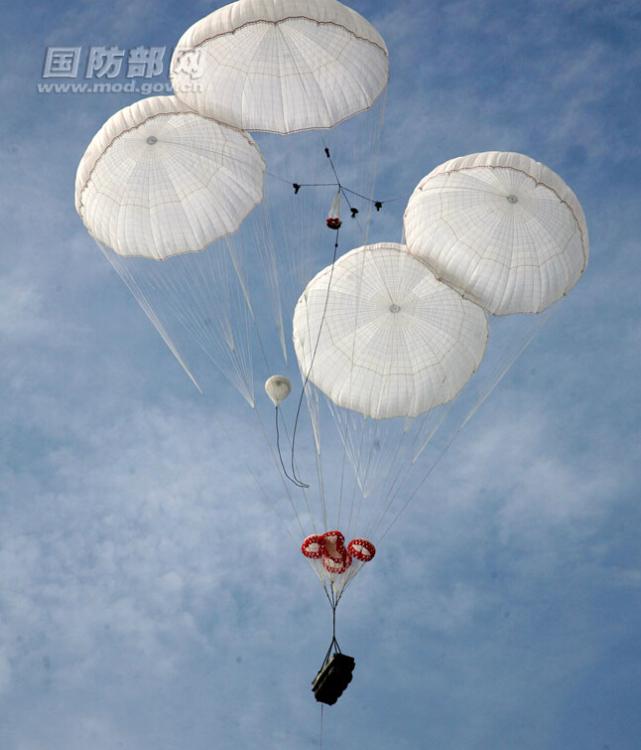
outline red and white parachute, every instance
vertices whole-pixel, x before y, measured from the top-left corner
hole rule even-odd
[[[376,549],[370,541],[360,538],[353,539],[345,546],[345,536],[338,530],[332,530],[319,534],[313,534],[306,537],[301,546],[302,554],[311,561],[312,565],[320,580],[328,585],[338,599],[347,584],[357,573],[363,564],[372,560],[376,553]]]

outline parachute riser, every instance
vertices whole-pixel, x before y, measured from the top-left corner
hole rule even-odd
[[[335,178],[335,182],[329,183],[305,183],[293,182],[292,187],[296,196],[302,188],[322,188],[331,187],[336,188],[337,192],[328,217],[326,222],[329,229],[338,230],[342,224],[337,209],[341,197],[344,198],[350,211],[351,218],[355,219],[359,213],[359,209],[352,205],[348,195],[355,196],[368,203],[375,208],[377,212],[381,211],[384,205],[383,201],[366,196],[352,189],[347,187],[342,183],[328,147],[324,147],[324,152],[329,162]]]
[[[332,611],[332,640],[319,670],[312,683],[312,690],[317,701],[332,706],[342,694],[352,680],[352,675],[355,665],[355,659],[342,653],[336,637],[336,609],[338,602],[334,597],[332,589],[332,596],[330,600]]]

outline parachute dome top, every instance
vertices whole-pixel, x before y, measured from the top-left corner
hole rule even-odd
[[[171,80],[175,93],[192,109],[247,130],[287,133],[310,129],[329,128],[370,107],[386,87],[388,79],[388,52],[382,37],[370,23],[356,12],[335,0],[239,0],[215,11],[193,25],[179,40],[171,62]]]

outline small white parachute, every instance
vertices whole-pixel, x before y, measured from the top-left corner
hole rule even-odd
[[[375,419],[416,416],[455,397],[479,366],[484,353],[488,334],[486,316],[482,309],[437,280],[427,267],[407,252],[405,245],[382,243],[356,248],[320,272],[308,285],[296,306],[293,323],[293,340],[301,372],[335,404]]]
[[[319,128],[329,128],[370,107],[385,88],[388,80],[388,53],[383,39],[369,22],[353,10],[334,0],[239,0],[215,11],[193,25],[179,40],[171,62],[171,80],[175,93],[192,109],[246,130],[286,133]]]
[[[409,200],[404,217],[405,240],[410,252],[425,263],[435,275],[492,314],[539,313],[562,297],[576,284],[588,262],[588,231],[581,205],[573,192],[554,171],[525,155],[508,152],[486,152],[456,158],[442,164],[421,180]]]

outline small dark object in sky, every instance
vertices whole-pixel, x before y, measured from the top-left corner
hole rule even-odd
[[[297,183],[293,183],[292,185],[295,194],[299,194],[298,193],[301,187],[301,185]]]
[[[359,211],[357,208],[353,207],[350,208],[352,218],[355,218]]]
[[[341,653],[334,653],[330,659],[321,668],[312,683],[312,689],[317,701],[330,705],[334,705],[352,680],[352,675],[355,665],[355,658]]]
[[[384,204],[380,201],[375,201],[374,204],[376,211],[380,211],[382,209],[383,205]]]

